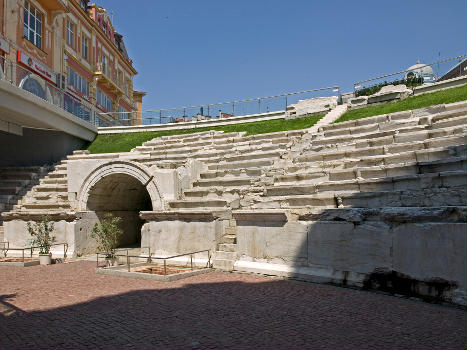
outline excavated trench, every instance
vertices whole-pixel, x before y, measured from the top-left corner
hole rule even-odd
[[[139,211],[152,210],[151,199],[148,192],[141,182],[129,175],[123,174],[113,174],[104,177],[93,186],[90,191],[87,203],[87,210],[95,212],[101,221],[107,213],[111,213],[115,216],[122,217],[121,227],[124,232],[119,242],[119,247],[126,247],[139,245],[141,241],[141,229],[143,222],[139,217]]]

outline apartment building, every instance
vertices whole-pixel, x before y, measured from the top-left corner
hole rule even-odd
[[[96,122],[100,125],[119,124],[134,124],[138,122],[131,117],[136,109],[136,104],[133,95],[133,78],[137,73],[126,51],[122,35],[116,32],[106,10],[95,4],[89,4],[89,0],[0,0],[0,78],[8,80],[14,84],[45,99],[86,120]]]

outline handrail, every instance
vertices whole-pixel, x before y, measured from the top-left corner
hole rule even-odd
[[[407,69],[402,71],[401,71],[384,75],[360,81],[354,83],[354,89],[357,89],[363,83],[364,83],[377,80],[391,76],[400,74],[408,72],[414,69]],[[418,69],[425,67],[443,63],[467,57],[467,54],[464,55],[461,55],[456,57],[450,58],[432,63],[428,64],[423,64],[419,67],[415,68]]]
[[[338,91],[340,86],[335,85],[335,86],[306,90],[295,92],[287,93],[276,95],[259,97],[247,99],[222,102],[208,104],[189,106],[175,107],[158,109],[154,110],[145,110],[140,112],[155,112],[176,110],[198,108],[212,106],[227,105],[231,104],[249,102],[261,100],[294,95],[306,93],[313,92],[328,90]],[[126,114],[132,114],[136,111],[123,111],[121,112],[100,112],[99,115]]]
[[[192,252],[181,254],[165,257],[154,257],[149,254],[147,262],[151,262],[153,258],[154,259],[159,260],[163,260],[164,264],[164,275],[167,275],[167,267],[166,260],[183,256],[190,256],[190,266],[193,271],[193,255],[198,253],[207,252],[208,254],[208,260],[206,265],[206,269],[211,266],[211,256],[210,249],[203,250]],[[126,257],[127,270],[130,272],[130,258],[145,258],[145,256],[137,255],[128,255],[129,249],[127,249],[127,254],[112,254],[115,257]],[[110,252],[96,252],[96,264],[99,268],[99,255],[106,255],[106,256],[110,255]],[[148,247],[140,247],[143,248],[150,248]]]
[[[30,258],[32,258],[34,249],[41,248],[41,246],[34,246],[19,248],[12,248],[11,249],[10,244],[7,240],[6,242],[0,242],[3,243],[3,247],[0,250],[4,251],[3,252],[4,258],[6,258],[9,250],[14,251],[22,251],[22,262],[24,262],[25,254],[25,250],[30,250]],[[54,246],[59,246],[63,245],[64,253],[64,259],[66,259],[67,255],[68,247],[68,243],[55,243],[50,245],[51,247]],[[7,244],[7,248],[5,248],[5,243]]]

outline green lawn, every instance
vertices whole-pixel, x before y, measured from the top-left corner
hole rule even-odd
[[[379,115],[403,111],[427,107],[429,106],[441,104],[450,103],[467,100],[467,85],[463,85],[461,86],[445,90],[438,91],[417,96],[410,97],[401,101],[393,102],[374,106],[370,106],[359,109],[349,110],[338,119],[335,123]]]
[[[215,130],[227,132],[237,132],[246,131],[248,135],[267,133],[290,130],[295,130],[308,128],[315,124],[323,115],[288,120],[280,119],[274,120],[254,122],[202,128],[147,132],[111,134],[104,134],[98,135],[94,141],[86,148],[92,153],[105,153],[126,152],[148,140],[163,136],[183,134],[188,134],[210,130]]]

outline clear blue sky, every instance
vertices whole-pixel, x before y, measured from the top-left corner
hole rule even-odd
[[[409,0],[373,1],[263,0],[96,0],[97,4],[114,13],[114,23],[116,30],[123,34],[126,47],[138,73],[134,81],[134,88],[148,93],[143,102],[143,110],[194,105],[271,95],[340,84],[342,91],[351,91],[354,82],[408,68],[419,59],[424,63],[436,62],[439,51],[442,58],[465,54],[467,50],[467,11],[466,0]]]

